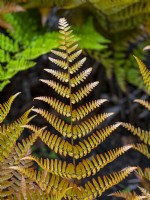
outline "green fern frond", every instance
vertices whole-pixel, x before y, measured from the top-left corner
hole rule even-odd
[[[138,136],[140,139],[142,141],[146,144],[150,145],[150,131],[144,130],[140,129],[142,128],[137,127],[137,128],[132,125],[128,123],[121,123],[121,125],[130,131],[131,131],[132,134]]]
[[[0,48],[4,50],[4,51],[11,52],[17,52],[19,50],[18,43],[13,41],[14,40],[12,40],[7,36],[1,33],[0,36],[0,42],[1,40],[0,44]]]

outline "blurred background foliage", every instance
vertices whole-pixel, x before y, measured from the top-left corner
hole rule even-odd
[[[115,76],[119,86],[125,92],[127,91],[126,82],[140,88],[146,90],[136,64],[132,56],[132,53],[146,62],[146,59],[140,50],[150,42],[150,31],[149,27],[150,21],[150,0],[76,0],[11,0],[1,0],[0,5],[0,24],[1,28],[0,39],[0,90],[2,91],[4,87],[8,84],[13,76],[20,71],[33,67],[36,63],[36,58],[48,52],[52,49],[58,47],[57,36],[57,18],[62,16],[66,18],[73,27],[77,38],[80,42],[80,47],[84,50],[84,54],[88,54],[100,63],[100,67],[104,67],[108,78],[111,79]]]

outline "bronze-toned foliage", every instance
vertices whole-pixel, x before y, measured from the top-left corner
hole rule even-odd
[[[11,168],[11,166],[17,165],[26,168],[32,166],[32,161],[28,161],[20,160],[27,155],[28,155],[30,147],[35,141],[39,134],[35,134],[28,137],[30,138],[23,139],[21,143],[17,141],[24,129],[24,126],[34,117],[29,117],[29,115],[31,111],[31,109],[27,111],[19,118],[12,123],[10,124],[6,124],[3,122],[8,114],[10,110],[12,103],[19,93],[17,93],[9,98],[5,103],[1,104],[0,105],[0,199],[13,195],[13,197],[22,193],[21,188],[22,190],[21,181],[24,177],[18,173],[18,172]],[[28,185],[29,181],[29,180],[25,178],[25,179]],[[30,180],[29,188],[32,187],[31,182]]]
[[[82,105],[83,99],[91,93],[94,88],[98,85],[97,81],[93,83],[86,83],[83,87],[81,84],[91,74],[91,67],[83,71],[81,68],[87,58],[80,59],[82,51],[78,50],[78,46],[75,41],[70,27],[65,19],[61,18],[59,21],[60,37],[61,38],[59,50],[53,50],[52,52],[54,56],[50,57],[50,61],[56,65],[55,70],[49,69],[45,69],[48,73],[54,76],[57,80],[40,80],[44,83],[60,97],[60,100],[55,97],[51,97],[43,96],[34,98],[45,102],[56,112],[50,113],[48,110],[40,108],[34,108],[33,111],[39,114],[52,126],[55,131],[42,130],[36,126],[30,125],[26,125],[26,127],[39,136],[44,143],[52,150],[61,155],[60,159],[51,159],[37,158],[30,155],[22,159],[22,161],[35,161],[43,170],[42,172],[33,170],[31,167],[27,169],[17,165],[10,168],[18,171],[24,176],[30,179],[34,182],[44,191],[49,195],[55,196],[59,196],[63,193],[64,199],[83,199],[85,200],[94,199],[113,186],[121,181],[133,171],[136,167],[127,167],[120,171],[102,177],[86,179],[93,176],[102,168],[132,147],[130,144],[126,146],[110,150],[104,153],[94,155],[93,149],[99,146],[120,124],[111,125],[100,129],[98,126],[110,116],[114,113],[103,113],[90,116],[88,115],[106,101],[105,99],[91,101]],[[89,154],[93,151],[93,155]]]

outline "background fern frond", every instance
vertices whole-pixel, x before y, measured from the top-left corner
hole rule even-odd
[[[4,102],[6,103],[0,104],[0,123],[2,123],[7,115],[8,115],[9,112],[12,104],[14,100],[20,93],[18,93],[14,95],[9,98],[8,101]]]
[[[137,135],[140,139],[142,141],[146,144],[149,144],[150,146],[150,131],[144,130],[140,129],[142,128],[137,127],[137,128],[132,125],[128,123],[122,123],[121,125],[126,128],[130,131],[131,131],[132,134]]]
[[[135,99],[137,100],[134,100],[134,102],[138,102],[139,103],[143,106],[149,110],[150,110],[150,103],[147,101],[139,99]]]
[[[150,70],[148,70],[146,66],[144,64],[138,57],[134,56],[137,62],[141,72],[144,82],[148,89],[149,91],[150,89]]]

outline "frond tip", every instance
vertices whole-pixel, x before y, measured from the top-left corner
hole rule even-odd
[[[127,129],[134,135],[138,136],[141,140],[142,141],[146,144],[149,144],[150,146],[150,131],[144,130],[140,129],[142,128],[136,127],[135,127],[129,123],[121,123],[122,126]]]
[[[6,103],[0,104],[0,122],[1,124],[9,112],[12,104],[14,100],[20,93],[21,92],[17,93],[9,98],[8,101],[4,102]]]
[[[136,60],[140,69],[144,82],[148,89],[149,91],[150,89],[150,70],[148,70],[148,69],[145,65],[138,57],[134,56],[134,57]]]

